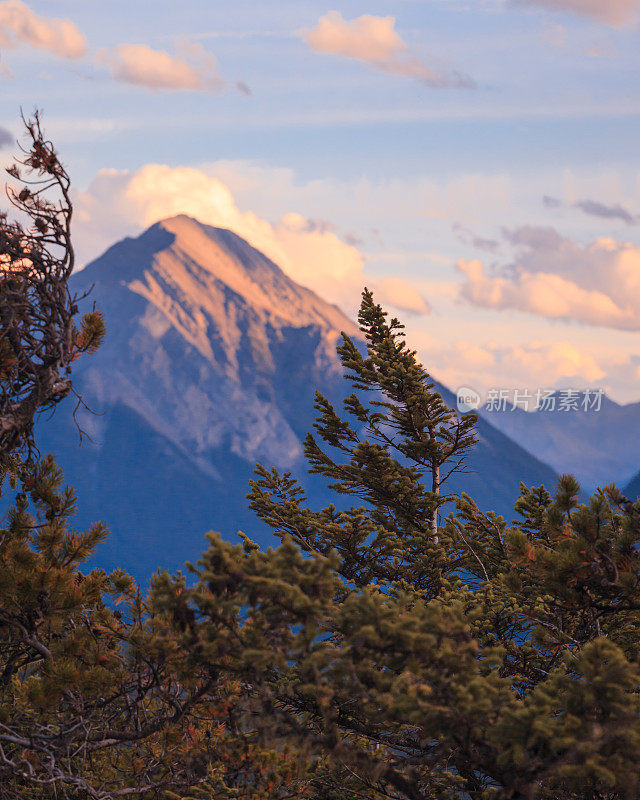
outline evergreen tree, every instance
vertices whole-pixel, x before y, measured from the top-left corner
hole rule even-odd
[[[17,486],[16,504],[9,512],[6,527],[0,529],[0,800],[58,798],[109,800],[120,797],[202,796],[204,790],[221,799],[235,797],[250,777],[256,792],[239,795],[267,800],[269,786],[298,779],[298,763],[288,752],[276,754],[254,748],[251,737],[243,737],[237,728],[243,694],[237,680],[190,656],[192,617],[179,601],[179,585],[173,585],[175,603],[168,619],[153,610],[124,571],[81,570],[95,548],[108,534],[100,523],[79,534],[68,526],[75,509],[75,497],[50,456],[35,463]]]
[[[51,409],[72,391],[69,365],[85,352],[95,352],[105,335],[104,321],[99,311],[93,310],[84,315],[79,328],[75,324],[79,298],[70,294],[68,284],[75,262],[71,233],[72,207],[70,195],[70,179],[53,145],[45,136],[37,112],[32,119],[24,122],[29,143],[23,150],[23,158],[15,162],[6,172],[18,183],[7,186],[7,194],[12,204],[26,221],[10,220],[6,212],[0,213],[0,463],[5,464],[9,458],[24,457],[28,459],[34,454],[33,427],[36,414]]]
[[[289,797],[295,796],[300,769],[298,755],[285,748],[277,752],[255,746],[255,737],[244,733],[245,693],[236,678],[199,661],[192,636],[194,616],[181,597],[184,584],[172,583],[172,609],[168,615],[152,607],[126,573],[86,569],[86,562],[108,533],[99,522],[83,533],[70,528],[77,501],[51,456],[40,459],[32,431],[37,413],[52,408],[72,390],[71,365],[80,354],[97,350],[106,330],[100,312],[90,311],[75,325],[78,298],[71,295],[67,285],[74,263],[70,226],[72,215],[69,178],[52,145],[44,136],[37,116],[26,124],[30,143],[22,161],[9,170],[13,180],[23,180],[22,187],[8,189],[10,198],[31,223],[29,228],[0,215],[0,499],[7,512],[0,522],[0,800],[52,800],[56,798],[111,800],[120,797],[167,798],[181,796],[266,800],[286,786]]]
[[[196,583],[180,595],[193,614],[191,651],[198,661],[239,679],[248,698],[244,727],[262,741],[288,743],[308,754],[306,794],[316,800],[490,798],[619,800],[640,796],[640,725],[638,647],[640,628],[640,505],[628,502],[614,486],[598,492],[589,503],[579,504],[580,487],[572,477],[563,475],[553,496],[542,487],[523,487],[516,506],[520,519],[511,525],[491,512],[483,513],[468,496],[457,497],[456,510],[438,527],[437,512],[449,498],[441,489],[451,469],[460,469],[473,442],[473,416],[459,417],[443,403],[412,351],[406,348],[397,319],[390,321],[366,290],[359,318],[368,350],[364,356],[346,336],[338,352],[356,392],[345,399],[346,420],[318,394],[316,434],[304,442],[312,471],[328,477],[337,493],[357,498],[361,505],[339,511],[334,505],[317,512],[306,508],[303,490],[292,476],[258,467],[250,496],[251,506],[283,542],[265,553],[247,539],[235,547],[212,534],[210,548],[194,568]],[[173,583],[166,577],[155,585],[154,603],[169,613]]]
[[[354,496],[368,504],[340,512],[333,506],[315,513],[301,507],[302,491],[292,476],[257,467],[258,480],[252,483],[249,506],[280,535],[287,533],[306,551],[327,555],[334,549],[341,555],[340,573],[346,580],[362,587],[379,581],[407,582],[433,597],[439,592],[441,579],[448,568],[446,554],[438,540],[438,512],[451,497],[443,492],[452,473],[464,470],[465,457],[474,443],[475,414],[460,417],[446,405],[414,353],[406,347],[401,325],[395,317],[389,322],[369,291],[365,290],[359,315],[360,326],[367,343],[367,356],[362,355],[353,341],[345,334],[338,350],[347,378],[355,390],[343,402],[350,419],[342,419],[324,396],[317,392],[315,407],[318,413],[315,429],[325,448],[309,433],[303,446],[312,471],[332,480],[330,487],[340,494]]]

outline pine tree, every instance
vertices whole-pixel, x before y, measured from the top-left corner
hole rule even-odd
[[[258,480],[252,483],[250,507],[281,534],[287,532],[304,550],[327,554],[335,548],[342,557],[341,572],[345,579],[363,586],[379,580],[406,581],[436,595],[446,563],[438,538],[438,512],[451,497],[444,492],[449,476],[464,469],[465,458],[475,441],[474,428],[477,418],[472,414],[460,417],[446,405],[412,350],[407,348],[398,319],[389,320],[365,289],[358,319],[367,344],[366,357],[346,334],[337,352],[354,390],[343,402],[350,419],[342,419],[324,396],[317,392],[315,406],[318,413],[315,429],[325,448],[309,433],[303,446],[312,471],[332,480],[330,487],[340,494],[356,497],[368,504],[339,512],[332,506],[316,514],[301,508],[302,490],[292,478],[257,466]]]
[[[347,337],[338,351],[355,390],[345,401],[345,420],[318,394],[316,434],[304,443],[311,470],[328,478],[338,494],[355,497],[361,505],[346,509],[308,510],[302,489],[291,475],[259,468],[249,498],[252,507],[283,541],[278,548],[264,552],[246,538],[235,547],[212,534],[209,548],[193,570],[197,582],[180,596],[193,613],[192,647],[200,661],[240,680],[249,710],[243,724],[260,742],[287,743],[306,754],[306,795],[316,800],[484,798],[565,800],[618,800],[640,796],[640,671],[638,666],[640,623],[640,505],[630,503],[612,486],[581,505],[578,483],[563,475],[553,496],[543,487],[522,487],[515,523],[479,509],[466,494],[456,499],[456,510],[437,526],[437,512],[449,498],[441,489],[451,469],[459,469],[473,442],[473,416],[459,418],[445,406],[413,352],[406,349],[397,320],[390,321],[365,290],[359,319],[368,347],[364,356]],[[156,584],[154,602],[171,609],[171,580]]]
[[[28,142],[22,156],[7,171],[15,183],[7,186],[7,194],[12,204],[28,222],[10,220],[6,212],[0,213],[0,463],[5,463],[10,456],[28,458],[34,455],[33,426],[36,415],[55,406],[73,390],[69,366],[83,353],[96,351],[104,337],[105,327],[101,313],[95,309],[84,314],[79,329],[75,323],[80,298],[70,295],[67,283],[76,262],[70,230],[73,210],[70,194],[70,179],[52,143],[45,137],[37,112],[31,120],[24,120]]]
[[[193,633],[195,616],[184,600],[186,586],[179,578],[170,584],[171,609],[152,606],[126,573],[87,569],[87,561],[108,533],[99,522],[81,533],[71,527],[77,501],[51,456],[40,458],[32,431],[36,416],[72,391],[71,366],[81,354],[95,352],[105,335],[105,324],[98,310],[89,311],[76,326],[78,298],[69,293],[68,282],[74,263],[70,226],[72,215],[69,179],[52,144],[44,137],[38,117],[26,123],[30,146],[9,174],[23,185],[8,194],[32,223],[28,228],[0,216],[0,503],[8,510],[0,522],[0,800],[113,800],[120,797],[160,798],[205,797],[269,800],[285,786],[289,797],[297,795],[301,758],[292,748],[262,749],[242,723],[247,710],[245,694],[238,678],[201,661]]]
[[[85,532],[75,532],[69,525],[77,504],[72,490],[62,485],[62,474],[50,456],[35,463],[17,484],[16,503],[9,511],[6,527],[0,529],[0,798],[77,798],[158,797],[167,791],[190,791],[199,785],[218,785],[232,756],[224,727],[232,717],[238,685],[210,669],[177,657],[177,622],[188,630],[189,617],[168,620],[154,612],[126,572],[81,569],[108,532],[98,523]],[[234,755],[242,749],[232,737]]]

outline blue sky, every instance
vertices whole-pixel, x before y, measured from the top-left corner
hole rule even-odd
[[[76,233],[81,260],[88,261],[116,239],[135,233],[161,216],[186,211],[210,223],[233,227],[299,279],[352,313],[364,282],[405,318],[410,339],[434,374],[452,386],[523,388],[602,386],[619,401],[640,400],[640,99],[637,0],[473,0],[409,0],[327,3],[246,0],[231,4],[72,0],[0,0],[0,127],[15,137],[19,132],[19,109],[39,107],[74,180],[78,210]],[[12,147],[4,145],[0,157],[7,162]]]

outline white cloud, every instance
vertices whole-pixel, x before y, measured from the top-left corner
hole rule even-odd
[[[332,54],[362,61],[377,70],[387,74],[415,79],[430,86],[441,87],[472,88],[475,84],[470,77],[458,72],[441,70],[432,67],[422,60],[410,54],[407,46],[395,29],[395,18],[391,16],[385,17],[363,15],[351,21],[345,20],[338,11],[331,11],[322,17],[313,29],[301,31],[302,36],[311,49],[317,52]]]
[[[323,297],[352,311],[357,305],[364,283],[370,284],[381,301],[403,309],[423,313],[429,311],[419,292],[399,278],[371,281],[364,276],[364,258],[356,247],[346,243],[326,224],[319,224],[297,213],[288,213],[273,223],[250,211],[241,211],[228,187],[220,180],[203,169],[149,164],[132,173],[105,169],[98,173],[86,192],[78,197],[75,233],[80,260],[87,259],[124,236],[133,234],[161,219],[178,214],[188,214],[207,224],[231,229],[267,255],[295,280],[315,290]]]
[[[494,309],[513,309],[529,312],[547,318],[579,321],[587,324],[629,330],[640,330],[640,247],[629,242],[619,242],[609,238],[600,238],[583,248],[549,228],[525,227],[505,235],[516,249],[517,259],[515,264],[498,274],[486,274],[483,263],[477,260],[460,260],[456,266],[465,277],[460,294],[473,305]]]
[[[172,55],[164,51],[155,50],[145,45],[123,44],[112,50],[101,50],[98,54],[98,62],[109,66],[113,79],[152,89],[203,91],[220,91],[224,86],[224,82],[218,72],[217,59],[199,44],[182,44],[177,55]]]
[[[527,6],[538,6],[553,12],[567,12],[590,18],[596,21],[616,27],[621,27],[632,24],[636,21],[640,7],[640,0],[510,0],[512,5]]]
[[[15,48],[24,45],[48,51],[57,57],[72,59],[79,58],[86,53],[86,40],[75,24],[68,20],[46,19],[37,15],[21,0],[3,0],[0,4],[0,47]]]

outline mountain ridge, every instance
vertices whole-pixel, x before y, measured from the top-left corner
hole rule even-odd
[[[545,411],[528,412],[521,408],[505,411],[483,411],[481,416],[535,456],[558,471],[574,474],[588,492],[610,483],[627,484],[637,472],[639,464],[638,453],[640,446],[640,402],[621,405],[604,395],[599,410]]]

